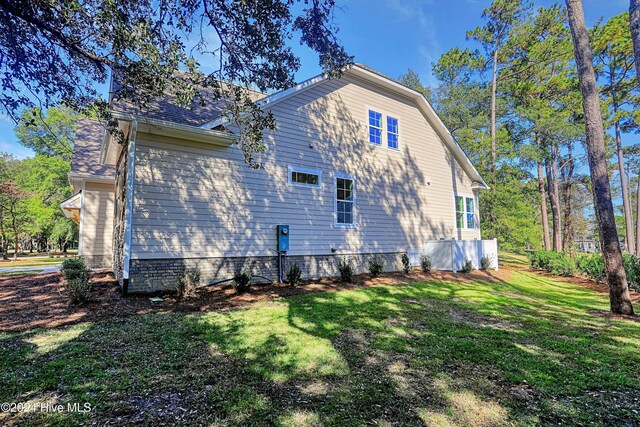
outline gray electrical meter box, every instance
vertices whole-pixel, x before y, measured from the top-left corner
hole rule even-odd
[[[277,251],[285,252],[289,250],[289,225],[277,225]]]

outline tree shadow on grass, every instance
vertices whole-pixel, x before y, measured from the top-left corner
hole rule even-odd
[[[469,284],[434,282],[296,296],[275,302],[263,302],[246,309],[198,314],[165,313],[131,317],[124,320],[82,324],[67,328],[0,336],[0,401],[91,402],[95,410],[88,414],[48,413],[4,414],[0,424],[103,424],[118,425],[170,423],[180,425],[363,425],[371,423],[405,425],[501,425],[516,421],[572,424],[590,421],[616,425],[640,421],[631,411],[640,364],[635,343],[622,341],[638,334],[636,325],[607,324],[601,318],[588,321],[601,327],[594,336],[572,326],[571,319],[579,310],[567,305],[553,306],[553,312],[537,312],[541,321],[535,323],[537,292],[525,296],[530,300],[510,301],[502,292],[517,292],[500,283]],[[620,406],[609,405],[615,397]],[[594,390],[604,391],[591,399]]]

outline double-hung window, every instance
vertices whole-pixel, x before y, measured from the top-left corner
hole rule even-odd
[[[387,116],[387,142],[388,148],[398,149],[398,139],[399,135],[398,126],[398,119],[391,117]]]
[[[382,114],[373,110],[369,110],[369,142],[378,145],[382,145],[382,137],[383,133],[382,124]]]
[[[369,108],[368,113],[369,142],[380,147],[384,145],[388,148],[398,150],[399,146],[399,122],[398,118],[387,115]]]
[[[475,229],[475,203],[473,197],[456,196],[456,225],[458,229]]]
[[[355,196],[355,180],[352,176],[340,174],[337,174],[335,180],[335,225],[343,227],[353,227],[355,224],[355,205],[356,201]]]

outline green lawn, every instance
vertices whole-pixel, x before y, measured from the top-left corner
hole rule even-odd
[[[91,403],[94,409],[90,414],[38,412],[0,419],[0,424],[20,420],[22,425],[104,423],[119,425],[141,424],[202,425],[458,425],[637,425],[640,421],[640,323],[601,319],[586,313],[592,309],[608,309],[606,295],[522,271],[514,271],[507,281],[462,283],[434,282],[310,294],[223,312],[152,314],[63,328],[0,336],[0,402]]]
[[[19,258],[17,261],[13,261],[13,259],[7,260],[0,260],[0,268],[7,267],[39,266],[43,266],[60,264],[66,259],[75,257],[74,255],[70,255],[66,258],[62,256],[49,258],[47,257]]]

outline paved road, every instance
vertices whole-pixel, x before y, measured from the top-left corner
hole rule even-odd
[[[25,271],[38,271],[42,273],[48,273],[57,272],[61,269],[61,264],[48,264],[50,265],[30,266],[3,267],[0,267],[0,277],[4,273],[11,273]]]

